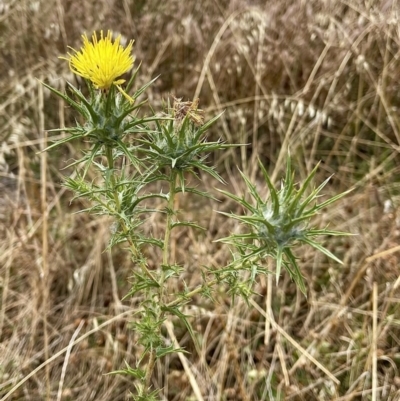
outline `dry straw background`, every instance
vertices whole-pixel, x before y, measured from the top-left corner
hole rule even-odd
[[[277,183],[281,175],[289,146],[300,181],[321,160],[318,182],[335,174],[325,192],[335,194],[353,186],[355,190],[314,223],[359,235],[343,238],[326,238],[325,245],[345,262],[342,267],[306,247],[295,251],[309,288],[307,300],[284,274],[278,287],[269,279],[260,279],[250,306],[239,300],[232,304],[225,287],[216,289],[217,306],[201,298],[195,299],[188,311],[202,347],[197,351],[187,331],[176,322],[167,323],[166,337],[192,352],[184,357],[168,356],[157,367],[153,385],[162,389],[163,400],[306,400],[400,400],[400,300],[399,255],[400,222],[399,207],[400,94],[400,6],[396,0],[209,0],[199,1],[113,0],[81,1],[66,0],[0,0],[0,400],[83,400],[128,400],[132,384],[125,376],[103,375],[134,361],[140,351],[129,327],[138,300],[120,301],[130,287],[127,281],[132,267],[122,246],[111,254],[104,252],[110,233],[110,220],[75,212],[88,204],[70,202],[72,195],[61,186],[62,177],[74,172],[64,168],[86,144],[74,143],[47,154],[38,152],[46,146],[46,130],[75,123],[73,113],[38,83],[40,78],[63,91],[66,79],[78,84],[59,55],[65,54],[69,45],[78,49],[82,32],[111,29],[128,39],[134,38],[136,60],[142,62],[140,83],[161,74],[147,95],[157,109],[171,94],[188,100],[198,95],[209,119],[221,110],[226,112],[209,135],[249,145],[214,155],[210,160],[223,174],[231,191],[243,192],[237,166],[258,181],[257,156],[265,163]],[[222,266],[230,251],[213,241],[228,234],[236,227],[214,211],[233,208],[227,200],[217,204],[189,197],[180,200],[190,217],[207,227],[206,234],[188,230],[175,234],[173,248],[176,260],[185,265],[184,281],[191,287],[200,282],[202,265]],[[154,218],[147,226],[156,237],[162,228],[162,221]],[[218,184],[203,176],[200,185],[211,189]]]

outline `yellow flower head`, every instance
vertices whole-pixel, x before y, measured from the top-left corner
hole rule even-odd
[[[131,54],[134,40],[131,40],[125,49],[120,44],[121,34],[112,43],[112,32],[109,30],[106,37],[103,36],[103,31],[101,31],[99,41],[95,32],[93,33],[91,43],[85,34],[82,35],[83,42],[83,46],[80,51],[70,48],[75,54],[68,53],[69,58],[61,57],[69,62],[70,68],[72,72],[92,82],[97,89],[109,89],[113,83],[128,100],[133,101],[122,89],[119,85],[126,81],[123,79],[116,79],[128,71],[133,67],[134,58]]]

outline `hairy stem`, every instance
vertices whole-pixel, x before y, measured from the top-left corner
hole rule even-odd
[[[173,220],[175,214],[174,207],[176,192],[176,185],[177,175],[176,171],[172,169],[169,182],[169,190],[167,210],[167,218],[164,238],[161,271],[158,290],[158,314],[157,318],[160,322],[163,318],[164,313],[161,307],[165,304],[164,300],[166,269],[170,262],[171,233],[173,226]],[[145,385],[147,390],[150,388],[151,380],[156,360],[156,351],[154,348],[150,350],[149,359],[146,369]]]
[[[146,265],[144,261],[140,256],[140,252],[137,248],[134,242],[130,237],[128,228],[125,222],[122,218],[118,220],[121,225],[122,230],[128,239],[129,247],[131,253],[134,257],[139,263],[141,269],[145,275],[155,282],[157,281],[153,274],[148,270]],[[112,147],[106,146],[106,155],[108,166],[109,171],[110,169],[110,177],[114,199],[116,206],[116,212],[119,213],[121,212],[121,207],[116,186],[116,181],[114,168],[114,164],[113,151]]]
[[[120,204],[117,191],[116,188],[116,182],[114,168],[114,164],[113,151],[112,147],[108,146],[106,148],[106,155],[108,166],[109,171],[110,169],[110,177],[112,188],[112,189],[114,196],[114,200],[116,205],[116,209],[119,213],[120,209]]]
[[[171,243],[171,235],[173,220],[175,214],[174,207],[176,192],[176,185],[177,175],[175,170],[172,170],[169,185],[169,192],[167,210],[167,219],[164,240],[163,254],[162,265],[162,270],[160,281],[160,298],[161,304],[163,301],[164,292],[165,270],[169,264]]]

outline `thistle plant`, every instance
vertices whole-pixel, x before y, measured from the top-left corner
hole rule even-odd
[[[240,172],[244,180],[249,193],[252,197],[252,202],[225,191],[220,191],[241,205],[246,212],[245,216],[231,213],[224,214],[243,223],[247,229],[244,233],[232,235],[220,240],[232,245],[241,252],[240,262],[245,263],[253,261],[262,262],[267,258],[271,258],[276,261],[276,283],[278,284],[282,266],[284,267],[303,293],[306,294],[306,289],[302,275],[292,250],[298,243],[304,243],[312,246],[337,262],[342,263],[335,255],[316,241],[315,237],[323,235],[348,235],[347,233],[326,229],[317,229],[310,227],[310,220],[321,210],[347,194],[347,191],[318,204],[316,201],[321,191],[331,178],[326,179],[318,188],[312,190],[309,194],[305,195],[307,190],[311,184],[318,168],[318,163],[298,189],[294,182],[294,172],[291,166],[291,160],[288,156],[286,170],[286,175],[279,190],[274,187],[263,164],[259,160],[259,166],[264,178],[265,183],[269,190],[269,197],[263,201],[256,188],[244,174]]]
[[[112,32],[108,31],[106,35],[94,33],[91,41],[83,34],[83,47],[77,51],[72,49],[66,58],[72,71],[86,80],[89,95],[84,95],[80,89],[68,82],[68,93],[62,93],[44,83],[47,88],[60,97],[80,115],[81,120],[74,127],[60,128],[69,136],[52,144],[49,149],[72,140],[81,139],[89,143],[89,149],[83,152],[82,157],[73,163],[76,168],[76,175],[65,178],[65,185],[75,193],[75,198],[87,198],[92,205],[84,211],[98,215],[108,215],[114,219],[109,248],[121,243],[128,246],[132,262],[132,287],[126,297],[140,295],[141,303],[136,311],[133,326],[143,351],[134,367],[127,365],[116,372],[131,375],[135,387],[134,400],[157,400],[159,390],[152,387],[152,377],[156,361],[168,354],[185,351],[166,343],[162,333],[163,324],[169,316],[175,316],[182,321],[194,338],[190,320],[184,313],[184,307],[197,293],[212,298],[213,287],[217,284],[225,285],[230,293],[248,298],[253,292],[254,285],[259,275],[270,273],[270,260],[276,260],[276,278],[280,277],[282,265],[302,291],[306,293],[304,281],[292,250],[300,242],[310,245],[338,262],[336,257],[316,241],[316,236],[345,234],[331,230],[313,228],[310,220],[314,215],[346,194],[344,193],[318,204],[316,200],[327,181],[314,190],[308,191],[317,170],[317,166],[302,185],[296,187],[289,157],[286,174],[279,190],[274,187],[264,166],[260,162],[260,168],[269,191],[268,199],[263,200],[256,188],[245,175],[241,173],[253,201],[226,191],[220,193],[240,204],[244,214],[223,213],[243,224],[243,231],[220,240],[231,246],[232,261],[225,266],[206,269],[202,284],[194,289],[185,287],[181,293],[170,293],[168,283],[171,279],[180,279],[184,268],[171,258],[171,233],[182,228],[205,229],[181,217],[183,213],[176,209],[176,197],[188,194],[214,199],[208,191],[192,185],[188,179],[190,174],[196,177],[199,171],[209,175],[222,184],[223,180],[215,168],[208,164],[207,157],[211,152],[220,151],[236,145],[207,140],[206,131],[217,121],[219,115],[206,122],[198,100],[184,102],[176,98],[157,113],[139,98],[152,81],[139,88],[135,88],[139,67],[134,70],[128,83],[121,77],[133,68],[132,41],[124,48],[120,43],[120,35],[113,41]],[[161,213],[165,220],[164,236],[155,238],[145,232],[144,224],[151,213]],[[156,267],[150,268],[145,250],[150,247],[158,248],[161,256]],[[87,180],[89,168],[95,175],[95,179]],[[150,114],[146,115],[143,111],[145,105]]]

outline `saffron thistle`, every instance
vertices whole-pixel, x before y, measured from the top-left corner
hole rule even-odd
[[[69,62],[70,68],[72,72],[92,82],[97,89],[107,90],[114,84],[118,89],[129,101],[133,102],[133,99],[128,96],[123,90],[120,85],[124,83],[125,79],[116,79],[133,68],[134,58],[131,53],[134,41],[132,39],[125,49],[120,44],[121,34],[112,43],[112,33],[109,29],[105,38],[102,30],[100,33],[100,39],[98,40],[96,32],[93,33],[91,43],[86,34],[82,34],[83,43],[83,47],[78,51],[70,47],[74,54],[68,53],[68,57],[61,57]]]

